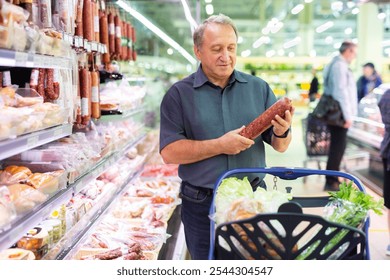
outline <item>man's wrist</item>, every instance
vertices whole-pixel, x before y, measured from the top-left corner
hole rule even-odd
[[[274,136],[274,137],[279,138],[287,138],[287,137],[290,132],[291,128],[289,128],[284,134],[280,135],[275,134],[275,133],[273,130],[272,132]]]

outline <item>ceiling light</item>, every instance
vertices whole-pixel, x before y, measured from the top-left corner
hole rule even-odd
[[[175,41],[141,14],[137,11],[132,8],[125,2],[121,0],[120,0],[115,3],[142,23],[164,41],[169,44],[169,45],[175,49],[192,64],[194,65],[197,63],[196,59]]]
[[[271,33],[275,34],[276,33],[282,28],[284,24],[282,23],[284,22],[277,22],[271,29]]]
[[[355,38],[353,40],[352,38],[352,42],[355,44],[358,44],[358,40],[359,39]]]
[[[262,32],[264,35],[268,35],[270,33],[270,29],[268,27],[264,27],[262,30]]]
[[[239,36],[237,42],[239,44],[243,43],[244,39],[242,36]]]
[[[305,0],[305,3],[310,3],[314,0]]]
[[[206,0],[203,2],[207,3],[211,3],[213,1],[211,0]]]
[[[315,50],[311,50],[310,53],[310,57],[316,57],[316,51]]]
[[[353,31],[352,28],[349,27],[345,29],[344,32],[347,36],[348,35],[352,34]]]
[[[321,33],[332,27],[333,27],[334,23],[333,21],[329,21],[317,27],[316,30],[317,33]]]
[[[335,43],[334,43],[333,47],[336,49],[339,49],[341,47],[341,43],[339,42]]]
[[[328,35],[325,39],[325,41],[327,44],[331,44],[333,41],[333,37],[329,35],[329,37]]]
[[[299,36],[283,44],[283,48],[287,49],[292,47],[295,46],[301,42],[301,36],[300,38]]]
[[[304,8],[304,5],[303,4],[299,4],[297,5],[291,10],[291,14],[295,15],[300,13]]]
[[[173,53],[173,49],[172,48],[168,48],[167,51],[168,55],[172,55]]]
[[[254,48],[259,48],[262,44],[266,44],[270,43],[270,38],[267,36],[262,36],[254,42],[252,46]]]
[[[266,57],[271,57],[275,55],[276,53],[276,51],[274,50],[270,50],[266,52]]]
[[[198,25],[192,16],[188,5],[186,1],[187,0],[181,0],[182,5],[183,5],[185,16],[188,22],[190,23],[191,30],[192,34]]]
[[[350,9],[356,6],[356,5],[353,1],[349,1],[346,3],[348,8]]]
[[[244,57],[249,57],[251,54],[251,50],[247,49],[249,50],[246,50],[242,52],[241,51],[241,56]]]
[[[288,56],[291,57],[295,57],[295,53],[293,52],[289,52]]]
[[[378,19],[382,20],[386,18],[386,13],[382,10],[384,9],[379,9],[379,11],[378,16],[377,14]]]
[[[360,11],[358,7],[354,7],[356,8],[352,9],[351,13],[355,15],[359,13],[359,11]]]
[[[279,51],[277,52],[279,56],[284,56],[285,52],[283,49],[279,49],[281,50],[277,50]]]
[[[212,4],[207,4],[205,8],[206,9],[206,13],[209,15],[212,15],[214,13],[214,9]]]

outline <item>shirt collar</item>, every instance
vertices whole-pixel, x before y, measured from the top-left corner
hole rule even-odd
[[[193,85],[194,88],[200,87],[205,84],[208,80],[207,76],[204,73],[200,64],[197,71],[195,74]],[[235,82],[236,81],[243,83],[246,83],[247,81],[239,71],[234,70],[229,80],[229,84],[231,84]]]

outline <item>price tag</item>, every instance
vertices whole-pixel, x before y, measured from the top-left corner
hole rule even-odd
[[[92,42],[91,44],[91,48],[93,52],[94,51],[97,52],[98,50],[98,46],[96,42]]]
[[[39,136],[37,135],[33,136],[32,136],[27,139],[27,147],[30,148],[34,147],[38,144],[39,140]]]
[[[63,128],[59,128],[57,129],[53,132],[53,136],[57,137],[63,134]]]
[[[26,67],[26,66],[28,59],[28,54],[26,53],[20,52],[16,52],[15,55],[15,66]]]

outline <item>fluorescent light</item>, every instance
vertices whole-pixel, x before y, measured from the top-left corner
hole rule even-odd
[[[263,44],[268,44],[270,42],[270,38],[267,36],[262,36],[254,42],[252,46],[254,48],[258,48]]]
[[[346,3],[348,8],[350,9],[356,6],[356,4],[354,2],[350,1],[349,1]]]
[[[331,44],[333,41],[333,37],[329,35],[329,37],[328,35],[325,39],[325,41],[327,44]]]
[[[310,57],[316,57],[316,50],[311,50],[310,53]]]
[[[172,48],[168,48],[167,51],[168,54],[171,55],[173,54],[173,49]]]
[[[352,34],[353,31],[352,28],[349,27],[345,29],[344,32],[347,36],[348,35]]]
[[[289,52],[288,56],[290,57],[294,57],[295,55],[295,53],[293,52]]]
[[[276,51],[274,50],[270,50],[266,52],[266,57],[271,57],[275,55],[276,53]]]
[[[305,0],[305,3],[310,3],[314,0]]]
[[[268,35],[270,33],[270,29],[268,27],[264,27],[262,30],[262,32],[264,35]]]
[[[317,27],[316,30],[317,33],[321,33],[332,27],[333,27],[334,23],[333,21],[329,21]]]
[[[283,44],[283,48],[287,49],[292,47],[295,46],[301,42],[301,36],[300,38],[299,36]]]
[[[277,54],[280,56],[284,56],[285,52],[283,49],[279,49],[281,50],[278,50]]]
[[[251,50],[247,49],[249,50],[242,51],[241,54],[242,57],[249,57],[251,54]]]
[[[271,33],[275,34],[276,33],[284,26],[283,22],[277,22],[271,29]]]
[[[355,38],[353,40],[352,38],[352,42],[355,44],[358,44],[358,40],[359,39]]]
[[[188,22],[190,23],[191,30],[192,34],[198,25],[195,20],[194,20],[192,16],[188,5],[186,1],[187,0],[181,0],[182,5],[183,5],[185,16]]]
[[[384,20],[386,17],[386,13],[383,12],[383,10],[380,10],[380,14],[379,12],[377,16],[379,18],[377,19]]]
[[[304,8],[304,5],[303,4],[300,4],[296,5],[296,6],[292,8],[291,13],[291,14],[295,15],[300,13]]]
[[[208,3],[212,3],[212,0],[206,0],[203,2]]]
[[[164,41],[169,44],[169,45],[175,49],[192,64],[194,65],[197,63],[196,59],[175,41],[141,14],[137,11],[132,8],[125,2],[121,0],[120,0],[115,3],[122,8],[142,23]]]
[[[339,49],[341,47],[341,43],[339,41],[338,43],[334,43],[333,47],[336,49]]]
[[[212,4],[207,4],[205,8],[206,9],[206,13],[209,15],[212,15],[214,13],[214,9]]]
[[[238,36],[237,44],[238,43],[239,44],[243,43],[244,39],[242,36]]]
[[[351,13],[355,15],[359,13],[359,11],[360,11],[358,7],[354,7],[356,8],[352,9]]]

